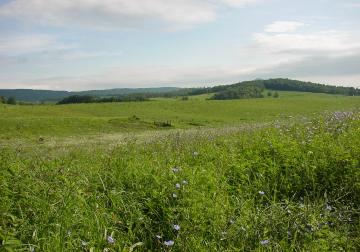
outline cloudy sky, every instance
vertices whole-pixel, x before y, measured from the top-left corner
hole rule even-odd
[[[0,88],[23,88],[71,90],[101,89],[119,87],[180,86],[206,86],[231,83],[258,78],[285,77],[330,84],[360,87],[360,0],[160,0],[0,0]]]

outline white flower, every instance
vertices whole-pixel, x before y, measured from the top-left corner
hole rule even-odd
[[[173,170],[172,171],[175,173],[179,172],[181,170],[179,168],[175,167],[171,169]]]
[[[177,198],[178,197],[176,193],[173,193],[172,196],[173,198]]]
[[[265,192],[263,191],[259,191],[260,196],[261,195],[265,195]]]
[[[176,183],[175,187],[177,188],[175,189],[180,189],[181,187],[180,183]]]
[[[107,239],[108,243],[110,244],[114,244],[115,242],[114,238],[112,236],[108,236]]]
[[[89,243],[85,241],[81,241],[81,245],[83,246],[87,246],[88,244]]]
[[[180,226],[175,224],[174,226],[173,224],[173,228],[177,231],[178,231],[180,230]]]
[[[193,152],[193,156],[198,156],[199,153],[195,151]]]
[[[326,210],[331,211],[332,209],[332,208],[328,203],[326,206]]]
[[[188,181],[184,180],[183,179],[182,184],[187,185],[188,183]]]
[[[174,245],[174,241],[170,240],[167,241],[166,242],[165,240],[164,245],[169,246],[173,246]]]
[[[159,239],[163,238],[159,235],[156,235],[157,240],[158,239]]]

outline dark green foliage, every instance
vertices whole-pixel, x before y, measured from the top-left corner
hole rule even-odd
[[[267,94],[268,97],[271,97],[272,96],[272,92],[270,91],[268,91]]]
[[[274,98],[278,98],[279,96],[278,92],[275,91],[273,95]]]
[[[101,103],[122,102],[126,102],[141,101],[145,101],[150,100],[145,96],[147,95],[137,94],[129,94],[131,95],[127,95],[116,97],[111,97],[99,98],[91,96],[77,96],[79,95],[72,96],[65,98],[57,103],[58,105],[67,104],[88,103]]]
[[[13,97],[9,97],[6,102],[8,104],[12,105],[16,105],[17,103],[15,98]]]
[[[305,82],[296,80],[284,79],[271,79],[267,80],[258,80],[253,82],[262,83],[266,89],[286,91],[295,91],[308,92],[319,93],[338,94],[352,96],[360,96],[360,89],[358,89],[351,87],[332,86],[330,85],[318,84],[309,82]]]
[[[0,96],[0,104],[5,104],[6,102],[6,98],[2,96]]]
[[[95,98],[91,96],[83,96],[75,95],[63,99],[56,104],[68,104],[85,103],[91,103],[95,102]]]
[[[225,100],[236,99],[257,98],[263,98],[262,91],[263,93],[264,88],[262,85],[256,84],[254,85],[250,83],[243,83],[242,85],[234,86],[231,88],[219,92],[214,95],[211,99],[216,100]]]

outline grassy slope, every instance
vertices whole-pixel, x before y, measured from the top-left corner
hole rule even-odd
[[[134,143],[134,139],[128,139],[126,143],[110,149],[91,144],[82,147],[76,146],[67,148],[42,146],[24,150],[19,146],[0,149],[0,242],[7,248],[41,251],[113,251],[131,251],[131,247],[138,244],[134,251],[170,251],[164,244],[164,240],[174,240],[173,251],[358,251],[360,247],[359,217],[360,189],[359,159],[360,155],[360,116],[338,113],[329,118],[321,118],[310,123],[306,121],[293,126],[245,131],[233,134],[186,134],[175,134],[164,139],[150,139],[140,144]],[[56,108],[57,110],[75,108],[79,114],[85,106]],[[180,232],[173,229],[174,223],[180,225]],[[108,242],[108,235],[116,241],[113,245]],[[93,109],[85,109],[86,113],[99,113]],[[174,167],[180,168],[179,172],[172,172]],[[182,184],[180,189],[175,188],[176,183]],[[292,112],[288,106],[286,112]]]
[[[337,96],[322,94],[314,94],[294,92],[280,92],[280,98],[276,99],[272,98],[228,101],[209,101],[204,99],[208,96],[191,97],[189,101],[182,101],[178,99],[159,99],[147,102],[129,103],[94,104],[65,105],[61,106],[52,105],[30,106],[12,106],[0,105],[0,138],[26,137],[35,138],[42,136],[64,136],[105,133],[112,133],[151,130],[156,129],[152,121],[165,121],[170,120],[175,128],[186,128],[198,125],[211,126],[220,126],[226,124],[237,124],[243,122],[262,122],[282,118],[288,115],[309,115],[327,110],[345,110],[360,106],[360,97],[353,97]],[[138,116],[139,120],[128,119],[134,115]]]

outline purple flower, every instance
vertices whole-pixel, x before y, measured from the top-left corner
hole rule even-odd
[[[174,245],[174,241],[170,240],[167,241],[166,242],[165,240],[164,245],[169,246],[173,246]]]
[[[180,226],[175,224],[176,225],[173,225],[174,230],[179,231],[180,230]]]
[[[114,238],[111,236],[107,236],[107,240],[109,244],[114,244],[115,242]]]
[[[261,243],[260,244],[264,246],[268,245],[270,243],[269,240],[263,240],[259,242]]]

